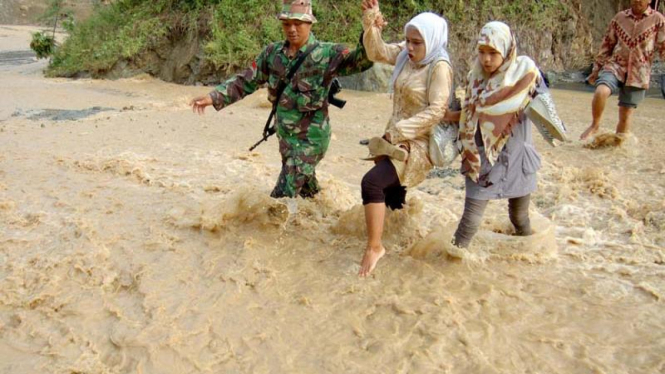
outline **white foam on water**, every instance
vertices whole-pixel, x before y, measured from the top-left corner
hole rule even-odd
[[[409,190],[404,210],[387,212],[383,240],[388,252],[370,278],[358,279],[358,265],[366,245],[365,220],[359,184],[370,164],[359,160],[367,152],[356,141],[382,130],[392,104],[387,95],[345,92],[349,101],[344,111],[331,110],[335,138],[317,173],[323,191],[313,200],[269,198],[282,163],[274,139],[250,154],[246,148],[257,140],[266,112],[264,90],[218,113],[195,116],[183,101],[208,89],[164,84],[150,77],[113,81],[43,79],[35,70],[0,71],[3,94],[14,99],[0,101],[0,114],[45,109],[80,110],[98,102],[118,112],[59,124],[45,118],[43,127],[21,118],[2,120],[0,167],[0,372],[22,373],[369,373],[649,373],[663,370],[663,265],[665,261],[665,182],[662,120],[665,106],[648,98],[640,107],[635,139],[628,138],[621,146],[589,150],[574,142],[553,148],[535,139],[544,159],[530,213],[535,234],[528,237],[513,236],[505,201],[491,202],[480,230],[467,250],[449,244],[464,207],[464,180],[458,175],[428,180]],[[587,125],[579,113],[588,113],[588,93],[552,91],[572,137]]]

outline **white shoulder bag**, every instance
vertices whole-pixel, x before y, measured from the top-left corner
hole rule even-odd
[[[459,129],[458,124],[447,122],[438,122],[431,130],[429,141],[429,156],[430,160],[435,167],[442,168],[448,167],[455,160],[459,153],[457,144],[459,135]],[[429,88],[434,67],[438,62],[444,60],[437,60],[430,63],[427,82],[427,88],[426,93],[428,99],[429,97]],[[450,101],[454,100],[454,84],[451,92]]]

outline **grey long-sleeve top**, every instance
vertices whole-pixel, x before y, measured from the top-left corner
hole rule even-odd
[[[527,118],[525,113],[521,113],[519,124],[513,128],[512,135],[499,155],[497,162],[492,166],[487,159],[481,137],[476,131],[476,141],[481,159],[480,183],[476,183],[467,176],[466,180],[466,197],[481,200],[507,199],[525,196],[534,192],[537,188],[537,172],[541,166],[541,157],[533,145],[532,132],[532,122]],[[549,90],[542,81],[537,88],[537,94],[545,93]]]

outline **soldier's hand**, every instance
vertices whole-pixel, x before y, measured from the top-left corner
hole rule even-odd
[[[379,13],[379,15],[376,20],[375,22],[376,28],[377,26],[380,30],[381,29],[388,25],[388,22],[386,21],[385,20],[382,13]]]
[[[206,96],[200,96],[195,98],[190,102],[190,106],[192,106],[193,113],[197,113],[201,115],[204,114],[205,108],[213,104],[212,98],[208,95],[204,95]]]

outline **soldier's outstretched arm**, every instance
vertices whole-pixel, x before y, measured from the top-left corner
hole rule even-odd
[[[208,95],[212,101],[212,105],[218,111],[240,100],[256,91],[259,87],[267,82],[269,73],[267,61],[271,46],[269,46],[264,49],[248,68],[218,86],[212,91]]]
[[[332,71],[339,76],[346,76],[362,72],[371,68],[373,64],[368,57],[362,42],[362,32],[359,41],[355,49],[351,50],[347,47],[341,44],[336,45],[335,47],[337,54],[331,63],[334,65]]]

